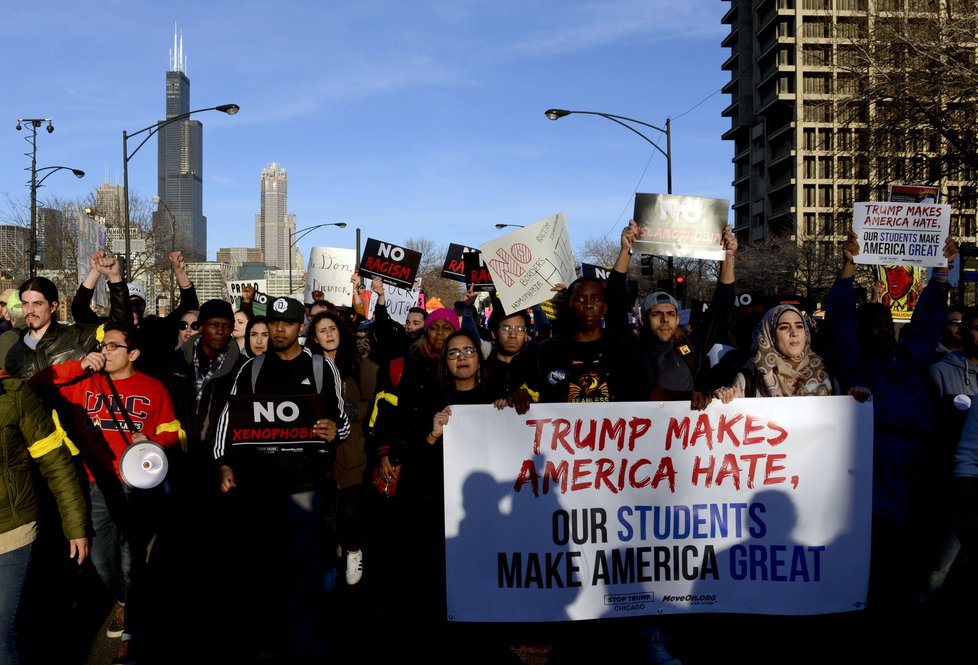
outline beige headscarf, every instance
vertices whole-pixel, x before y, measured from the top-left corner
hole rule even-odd
[[[755,332],[753,346],[755,353],[751,363],[756,375],[756,395],[766,397],[797,396],[823,396],[832,394],[832,385],[821,358],[811,351],[811,332],[808,322],[799,310],[791,305],[778,305],[768,311]],[[804,323],[806,335],[805,348],[800,360],[790,360],[777,351],[775,344],[778,321],[783,314],[789,311],[797,313]]]

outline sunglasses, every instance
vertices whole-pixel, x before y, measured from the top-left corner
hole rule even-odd
[[[198,331],[200,330],[200,323],[197,321],[190,322],[186,321],[180,321],[178,324],[178,329],[181,331],[185,331],[189,327],[191,330]]]

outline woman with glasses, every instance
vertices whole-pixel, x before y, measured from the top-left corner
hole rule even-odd
[[[397,506],[384,526],[392,530],[392,537],[387,544],[396,556],[383,571],[382,589],[386,589],[388,580],[397,587],[397,606],[392,608],[395,626],[399,625],[397,615],[405,616],[407,612],[443,627],[445,590],[445,548],[443,474],[443,432],[451,416],[451,405],[488,404],[492,401],[482,376],[483,364],[479,341],[470,331],[458,330],[448,336],[442,347],[434,390],[402,394],[397,409],[403,416],[403,434],[391,453],[402,463],[395,498],[387,502]],[[424,650],[422,642],[412,643],[413,638],[424,639],[414,634],[399,634],[394,637],[410,652]]]
[[[177,339],[175,348],[179,348],[186,342],[200,331],[200,325],[198,321],[198,310],[194,309],[186,312],[182,315],[181,319],[177,324]]]

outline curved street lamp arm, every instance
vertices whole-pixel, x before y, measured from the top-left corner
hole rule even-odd
[[[153,124],[135,132],[131,133],[123,132],[125,141],[145,132],[149,132],[131,153],[125,155],[125,162],[128,162],[150,138],[154,135],[162,128],[168,125],[185,119],[194,114],[212,110],[220,110],[233,116],[240,109],[234,104],[230,104],[193,110]]]
[[[325,223],[308,227],[302,229],[298,229],[294,232],[290,232],[290,248],[296,245],[296,243],[309,233],[317,229],[328,226],[335,226],[339,228],[345,228],[346,224],[347,223],[342,222],[338,223]]]
[[[84,171],[72,167],[62,166],[51,166],[40,168],[35,170],[35,174],[44,171],[51,171],[42,178],[36,182],[36,187],[40,187],[44,181],[51,175],[59,170],[71,170],[76,177],[80,178],[84,177],[85,173]]]
[[[668,123],[666,128],[659,127],[636,119],[618,115],[600,112],[582,111],[568,111],[552,109],[545,114],[550,118],[555,120],[566,115],[575,114],[583,114],[600,116],[615,122],[636,134],[646,141],[667,158],[670,156],[668,152],[662,149],[656,142],[623,121],[635,123],[664,133],[669,134]]]

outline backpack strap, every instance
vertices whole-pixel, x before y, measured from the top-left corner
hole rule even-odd
[[[321,394],[323,385],[324,371],[325,357],[321,357],[320,361],[313,363],[313,369],[314,381],[316,389],[316,394]]]
[[[257,381],[264,359],[264,355],[259,355],[252,360],[251,367],[251,377],[252,393],[256,393],[256,387]]]

